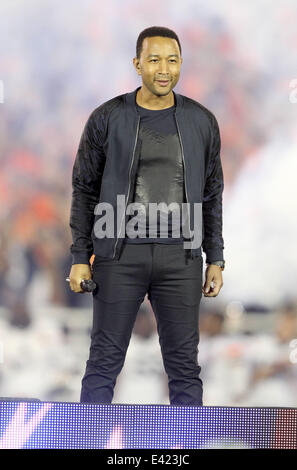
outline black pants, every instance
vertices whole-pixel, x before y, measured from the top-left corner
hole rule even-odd
[[[93,295],[93,324],[91,338],[90,354],[83,379],[80,401],[87,403],[112,403],[116,380],[123,367],[137,313],[147,293],[155,314],[164,367],[168,377],[169,397],[171,405],[193,405],[202,406],[203,385],[199,375],[201,369],[197,362],[198,354],[199,330],[198,326],[199,306],[202,294],[202,272],[203,260],[202,255],[192,259],[188,256],[188,250],[184,249],[183,244],[128,244],[124,243],[120,259],[108,259],[96,256],[93,266],[93,278],[99,288]]]

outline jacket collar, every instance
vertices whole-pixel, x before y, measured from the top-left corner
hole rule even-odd
[[[126,94],[126,103],[130,106],[134,108],[135,112],[139,112],[137,111],[136,102],[136,97],[137,91],[142,87],[140,86],[135,89],[135,90],[131,92]],[[181,94],[176,93],[172,90],[174,95],[176,106],[176,111],[180,111],[179,110],[183,104],[183,98]]]

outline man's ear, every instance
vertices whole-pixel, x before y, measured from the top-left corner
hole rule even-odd
[[[136,70],[139,75],[141,75],[140,65],[140,61],[136,56],[133,60],[134,65]]]

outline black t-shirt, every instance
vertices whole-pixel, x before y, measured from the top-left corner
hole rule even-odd
[[[184,239],[182,233],[182,202],[186,202],[184,190],[184,172],[181,148],[174,117],[175,105],[169,108],[161,110],[151,110],[141,107],[136,103],[141,119],[137,145],[139,156],[134,188],[132,188],[133,194],[131,202],[141,203],[145,210],[143,217],[138,224],[129,225],[129,221],[139,214],[135,208],[128,217],[125,242],[130,243],[182,243]],[[157,203],[164,202],[168,206],[172,203],[176,203],[172,207],[165,207],[157,212],[157,218],[152,223],[152,218],[149,219],[148,203]],[[162,225],[164,231],[160,234],[160,218],[165,221],[168,217],[168,235],[166,231],[167,225]],[[137,230],[141,231],[141,236],[132,239],[129,235]],[[149,237],[149,220],[151,220],[150,228],[155,230]],[[174,227],[178,238],[172,236]]]

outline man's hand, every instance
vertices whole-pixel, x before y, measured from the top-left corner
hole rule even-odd
[[[72,265],[71,270],[69,275],[70,281],[70,287],[73,292],[78,293],[82,293],[84,292],[80,285],[80,284],[83,279],[88,280],[92,278],[92,276],[91,269],[89,264],[76,264]]]
[[[206,269],[205,274],[205,282],[203,288],[202,286],[202,291],[205,297],[213,297],[217,296],[222,286],[223,286],[222,271],[220,266],[210,264]],[[213,288],[211,285],[212,281],[213,283]]]

